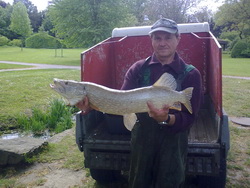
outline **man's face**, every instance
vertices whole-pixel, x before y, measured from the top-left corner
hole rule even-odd
[[[161,31],[156,31],[158,32],[154,32],[151,37],[152,43],[153,48],[156,56],[158,59],[167,58],[168,58],[174,55],[175,52],[180,39],[179,37],[176,37],[176,35]]]

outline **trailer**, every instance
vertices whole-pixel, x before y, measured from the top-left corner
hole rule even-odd
[[[224,187],[226,182],[227,153],[230,147],[230,142],[228,122],[228,116],[224,111],[222,105],[222,49],[218,42],[211,32],[208,23],[191,23],[189,24],[178,24],[181,39],[177,51],[187,64],[191,64],[197,68],[201,73],[203,85],[204,101],[197,117],[190,130],[188,145],[188,154],[186,170],[186,175],[198,179],[200,187]],[[80,111],[76,116],[76,141],[80,151],[84,152],[84,161],[85,167],[90,169],[91,176],[96,180],[101,182],[114,180],[122,171],[128,171],[130,163],[130,142],[131,136],[129,131],[124,127],[122,118],[121,116],[111,115],[93,110],[84,116]],[[95,83],[116,89],[120,89],[122,85],[125,74],[130,66],[136,61],[147,57],[151,55],[153,51],[150,38],[148,34],[150,30],[150,26],[142,26],[140,27],[115,28],[112,33],[111,37],[85,51],[81,55],[81,80]]]

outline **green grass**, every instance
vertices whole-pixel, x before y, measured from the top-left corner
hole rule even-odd
[[[21,51],[21,48],[15,47],[0,47],[0,61],[10,61],[23,62],[30,63],[47,64],[68,65],[76,66],[80,65],[80,53],[85,50],[83,49],[63,49],[63,57],[61,57],[61,49],[56,49],[58,50],[52,49],[39,49],[23,48],[23,51]],[[55,57],[55,52],[57,52],[57,57]]]
[[[11,124],[12,118],[21,112],[29,113],[34,106],[41,107],[48,105],[52,98],[61,98],[58,94],[53,91],[49,86],[54,77],[65,79],[69,79],[80,80],[80,70],[55,70],[34,70],[5,72],[1,72],[0,77],[0,128],[4,123]],[[230,122],[231,148],[228,158],[228,175],[227,187],[247,187],[250,182],[250,174],[248,170],[250,167],[250,137],[249,139],[250,129],[245,129],[235,128]],[[54,51],[45,49],[33,50],[35,49],[24,49],[23,53],[19,48],[0,48],[0,60],[39,63],[74,65],[79,65],[81,50],[76,49],[72,50],[65,50],[65,57],[54,57]],[[250,80],[235,79],[229,78],[223,78],[223,107],[229,116],[243,116],[250,117]],[[76,170],[83,167],[83,154],[79,152],[75,143],[74,134],[69,137],[67,137],[57,144],[50,144],[49,148],[34,159],[39,162],[56,162],[61,163],[62,167]],[[250,59],[231,59],[230,56],[223,54],[223,74],[237,76],[250,76]],[[0,176],[0,185],[8,185],[5,187],[15,187],[19,174],[9,169],[5,176]],[[102,187],[95,182],[91,177],[86,177],[84,187],[93,187],[98,188]],[[69,52],[68,56],[66,52]],[[35,54],[29,54],[33,52]],[[6,52],[6,54],[1,53]]]
[[[62,162],[63,160],[62,167],[64,168],[68,168],[74,170],[78,170],[84,168],[83,161],[83,156],[81,152],[79,151],[74,139],[74,134],[70,134],[72,135],[65,136],[59,143],[50,143],[48,147],[45,150],[45,151],[38,155],[33,157],[33,160],[37,162],[44,163],[51,163],[59,160]]]
[[[223,106],[225,110],[228,114],[230,116],[239,116],[250,117],[250,80],[239,79],[227,78],[223,78]]]
[[[75,142],[74,133],[66,136],[59,142],[55,143],[49,143],[47,147],[44,148],[43,152],[28,159],[29,163],[37,162],[38,163],[56,163],[58,169],[63,168],[72,169],[70,170],[76,171],[84,169],[84,165],[83,161],[84,161],[83,153],[80,152]],[[19,184],[18,179],[24,175],[23,170],[27,169],[31,165],[26,165],[24,166],[16,166],[4,168],[0,168],[0,188],[6,188],[10,187],[12,188],[31,187],[42,186],[46,181],[46,175],[45,171],[39,171],[39,178],[34,177],[33,181],[26,184]],[[35,169],[34,173],[38,173]]]
[[[70,70],[50,69],[48,70],[33,70],[21,71],[1,72],[0,77],[0,107],[0,127],[9,124],[8,126],[11,126],[11,121],[17,114],[22,113],[29,113],[33,107],[41,107],[48,105],[50,101],[54,98],[62,98],[55,91],[50,88],[49,84],[53,82],[53,78],[71,79],[80,81],[80,70]]]
[[[76,65],[76,66],[80,65],[80,53],[86,49],[63,49],[63,57],[61,57],[61,49],[35,49],[25,48],[21,52],[21,48],[15,47],[0,47],[0,60],[5,61],[27,62],[28,63],[48,64],[69,65]],[[240,76],[246,76],[250,77],[250,58],[231,58],[229,54],[223,54],[222,65],[223,65],[222,69],[223,75]],[[1,67],[4,66],[0,64],[0,69],[4,69]],[[12,64],[11,67],[16,68]],[[54,56],[57,55],[57,57]],[[16,67],[19,68],[19,66]]]
[[[25,68],[29,68],[34,66],[22,65],[14,65],[12,64],[0,63],[0,70],[3,69],[12,69]]]
[[[230,54],[223,54],[222,63],[222,71],[223,75],[238,76],[246,77],[250,77],[250,58],[232,58],[231,59]]]
[[[17,127],[22,130],[26,131],[27,132],[31,131],[34,135],[40,136],[43,135],[46,130],[49,130],[50,133],[59,133],[67,129],[71,129],[73,124],[72,119],[72,115],[74,112],[74,108],[70,106],[66,106],[64,101],[63,101],[59,99],[55,99],[50,102],[50,104],[47,109],[44,110],[38,107],[34,107],[32,110],[32,114],[30,115],[22,113],[21,114],[16,116]],[[80,110],[76,108],[78,112]]]

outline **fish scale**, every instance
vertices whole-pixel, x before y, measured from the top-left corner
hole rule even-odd
[[[94,109],[105,113],[124,116],[124,123],[126,127],[130,130],[132,129],[136,119],[135,113],[148,112],[147,102],[151,102],[155,107],[159,109],[166,105],[170,106],[170,109],[173,109],[181,111],[181,103],[185,106],[190,113],[192,113],[191,100],[193,89],[193,87],[186,88],[186,89],[180,92],[176,91],[177,84],[174,78],[171,74],[164,73],[154,85],[146,87],[138,88],[130,90],[118,90],[109,88],[104,86],[89,82],[80,82],[69,80],[54,79],[54,84],[51,84],[50,87],[67,99],[72,106],[83,100],[87,96],[91,107]]]

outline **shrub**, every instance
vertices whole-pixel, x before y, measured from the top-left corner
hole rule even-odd
[[[244,57],[249,58],[250,58],[250,48],[247,49],[242,51],[242,53],[241,53]]]
[[[47,127],[51,130],[56,130],[58,125],[59,125],[62,127],[64,127],[64,129],[59,128],[61,129],[59,130],[63,130],[68,129],[72,127],[72,123],[71,119],[72,111],[73,111],[71,107],[65,105],[63,101],[59,100],[53,100],[50,105],[48,116],[48,125]],[[57,130],[56,132],[58,132]]]
[[[10,47],[11,46],[15,46],[20,47],[22,46],[22,40],[18,39],[13,39],[13,40],[9,42]]]
[[[240,40],[234,45],[234,46],[232,50],[231,56],[232,58],[243,57],[247,57],[248,51],[249,53],[248,43],[246,41]]]
[[[48,109],[44,111],[38,108],[37,107],[32,109],[32,114],[29,116],[25,114],[20,114],[17,118],[17,123],[20,129],[26,131],[32,131],[34,135],[40,135],[44,134],[46,130],[50,130],[52,132],[58,133],[63,131],[72,127],[73,123],[72,122],[72,113],[74,112],[72,107],[70,107],[66,106],[64,102],[61,100],[56,99],[51,102],[49,107]]]
[[[240,41],[240,39],[241,38],[237,37],[231,42],[230,42],[229,46],[229,50],[232,51],[233,48],[238,41]]]
[[[0,46],[3,46],[8,44],[9,40],[8,38],[4,36],[0,36]]]
[[[61,44],[59,40],[54,37],[51,36],[44,32],[40,32],[40,33],[35,34],[25,40],[25,46],[29,48],[60,48],[61,46]]]

